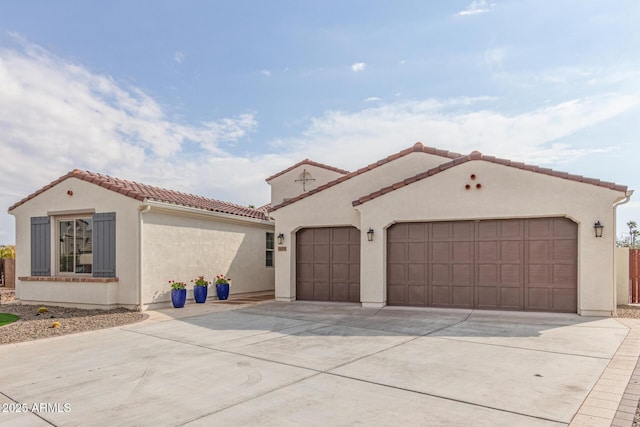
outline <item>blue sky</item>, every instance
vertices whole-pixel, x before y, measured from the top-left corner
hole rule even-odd
[[[480,152],[637,187],[640,125],[640,1],[624,1],[356,1],[70,1],[0,0],[0,217],[0,244],[14,243],[14,220],[5,210],[15,202],[76,167],[236,203],[262,205],[270,200],[266,177],[306,157],[351,171],[421,141],[426,145],[463,153]],[[618,224],[640,219],[640,194],[618,209]]]

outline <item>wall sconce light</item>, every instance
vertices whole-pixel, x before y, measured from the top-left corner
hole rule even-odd
[[[369,228],[368,232],[367,230],[367,238],[369,242],[371,242],[373,241],[374,231],[372,228]]]
[[[601,237],[602,237],[603,230],[604,226],[599,222],[601,221],[597,221],[594,225],[595,235],[596,238]]]
[[[278,240],[278,244],[281,245],[284,243],[284,237],[285,237],[283,233],[279,233],[277,237]]]

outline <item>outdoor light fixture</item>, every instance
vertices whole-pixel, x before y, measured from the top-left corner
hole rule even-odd
[[[374,230],[372,228],[369,228],[368,232],[367,230],[367,237],[369,242],[372,242],[373,240]]]
[[[279,233],[277,237],[278,241],[278,244],[281,245],[284,243],[284,235],[283,233]]]
[[[594,225],[595,235],[596,238],[601,237],[602,237],[603,230],[604,226],[599,222],[601,221],[597,221]]]

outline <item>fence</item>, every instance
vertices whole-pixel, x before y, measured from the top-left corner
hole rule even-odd
[[[636,304],[640,303],[640,249],[629,249],[629,271],[630,301],[632,304]]]
[[[0,259],[0,286],[7,288],[15,288],[15,259],[9,258]]]

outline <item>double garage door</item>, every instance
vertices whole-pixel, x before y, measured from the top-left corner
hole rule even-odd
[[[392,305],[567,312],[577,312],[577,225],[566,218],[535,218],[537,219],[414,223],[398,223],[388,228],[387,267],[387,304]]]

